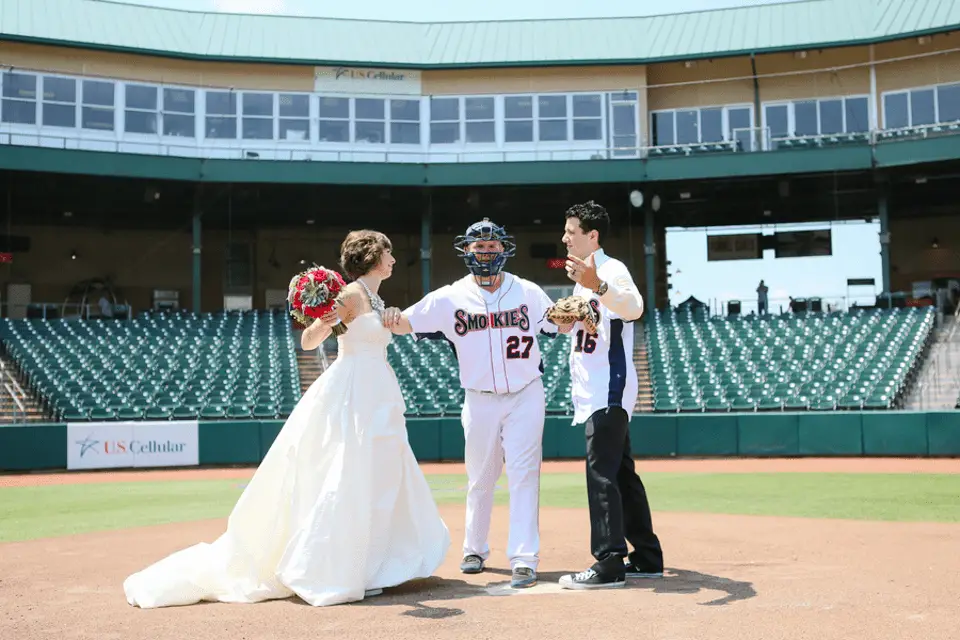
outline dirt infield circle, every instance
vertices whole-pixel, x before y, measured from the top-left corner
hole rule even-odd
[[[541,583],[526,591],[511,590],[505,556],[508,510],[497,506],[491,532],[492,557],[487,572],[471,577],[458,573],[459,544],[463,534],[463,506],[443,504],[441,511],[455,541],[445,563],[433,578],[412,582],[360,603],[315,609],[294,598],[251,605],[204,604],[145,612],[128,606],[121,591],[124,577],[167,554],[200,541],[213,541],[226,525],[221,519],[0,544],[0,638],[22,640],[126,639],[173,640],[314,640],[327,637],[411,640],[420,633],[436,639],[561,638],[672,640],[760,640],[814,638],[821,640],[943,640],[960,637],[956,605],[960,586],[960,524],[886,523],[655,512],[655,524],[664,546],[668,571],[662,580],[633,580],[626,589],[597,592],[562,592],[555,583],[561,574],[589,566],[589,522],[584,509],[542,509]],[[813,471],[958,472],[958,460],[860,460],[850,461],[640,461],[641,471],[731,472],[736,471]],[[251,469],[27,475],[0,477],[5,486],[55,483],[250,477]],[[546,464],[546,472],[582,471],[582,463]],[[458,473],[458,465],[424,465],[427,473]]]

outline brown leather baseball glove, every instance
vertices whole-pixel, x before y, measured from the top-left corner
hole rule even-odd
[[[557,325],[568,325],[578,321],[582,321],[588,333],[596,333],[599,316],[591,307],[588,300],[579,296],[567,296],[559,300],[547,310],[547,319]]]

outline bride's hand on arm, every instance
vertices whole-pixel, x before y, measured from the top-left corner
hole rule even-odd
[[[332,332],[332,328],[339,319],[338,310],[336,308],[320,318],[316,319],[311,325],[304,330],[301,336],[301,348],[308,351],[314,350],[323,343]]]
[[[392,307],[385,309],[383,316],[383,326],[389,329],[396,335],[403,335],[412,333],[412,328],[409,319],[405,317],[399,308]]]

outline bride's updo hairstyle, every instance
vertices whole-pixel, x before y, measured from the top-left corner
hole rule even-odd
[[[378,265],[384,252],[392,249],[392,245],[387,236],[379,232],[365,229],[350,232],[344,240],[341,246],[340,267],[352,281],[368,273]]]

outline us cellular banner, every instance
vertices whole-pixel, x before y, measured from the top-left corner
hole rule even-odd
[[[194,466],[199,464],[198,425],[197,421],[175,422],[103,422],[67,423],[67,469],[85,469],[163,467],[176,466]]]

